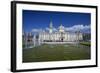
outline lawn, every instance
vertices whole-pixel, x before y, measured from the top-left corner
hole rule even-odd
[[[91,42],[80,42],[80,44],[87,46],[91,46]]]
[[[23,62],[37,62],[52,61],[57,61],[72,60],[81,60],[90,59],[90,46],[87,46],[79,44],[77,45],[78,44],[74,45],[70,44],[56,45],[51,45],[43,44],[43,45],[28,49],[23,49]]]

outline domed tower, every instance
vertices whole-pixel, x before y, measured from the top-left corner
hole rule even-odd
[[[59,27],[59,32],[66,32],[64,30],[64,26],[61,24]]]
[[[64,34],[65,30],[64,32],[64,26],[62,24],[59,26],[59,30],[60,34],[61,34],[59,39],[61,39],[59,40],[63,42],[65,37],[64,38]]]

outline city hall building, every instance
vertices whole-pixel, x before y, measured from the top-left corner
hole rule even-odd
[[[73,43],[78,42],[83,40],[83,36],[81,32],[77,31],[73,32],[75,31],[71,32],[69,31],[65,31],[65,28],[62,24],[59,26],[57,31],[53,31],[53,26],[52,22],[50,22],[49,29],[49,30],[47,33],[46,31],[42,32],[38,32],[38,34],[32,34],[32,32],[27,34],[24,33],[23,36],[23,41],[25,45],[35,45],[33,46],[44,44],[42,43],[51,44],[62,44],[65,43],[63,44],[68,43]]]
[[[65,31],[65,29],[63,28],[65,28],[62,24],[58,27],[58,31],[54,32],[53,29],[53,25],[51,21],[49,28],[49,32],[41,32],[38,34],[39,38],[38,39],[43,42],[74,42],[83,40],[83,37],[81,32],[77,31],[78,32],[73,32]]]

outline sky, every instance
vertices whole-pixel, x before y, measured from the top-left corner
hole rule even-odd
[[[27,10],[23,10],[23,19],[22,17],[23,21],[23,28],[24,32],[29,32],[33,31],[34,32],[38,32],[43,30],[48,31],[50,23],[51,21],[53,25],[53,30],[56,31],[58,30],[58,28],[61,24],[66,28],[63,28],[67,31],[77,31],[75,30],[79,29],[83,32],[90,32],[91,18],[91,14],[89,13],[82,13],[68,12],[60,12],[46,11],[41,11]]]

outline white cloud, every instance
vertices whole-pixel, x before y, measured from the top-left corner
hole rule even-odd
[[[53,31],[57,31],[57,29],[55,28],[53,28]]]
[[[75,25],[71,27],[65,27],[64,30],[67,31],[73,31],[71,32],[75,31],[78,31],[79,30],[83,32],[89,32],[90,30],[90,25],[84,25],[80,24],[82,25]],[[36,33],[41,32],[49,31],[49,28],[47,27],[44,29],[32,29],[32,32]],[[53,26],[53,30],[54,32],[59,30],[57,29],[59,28],[54,28]]]
[[[40,30],[36,29],[32,29],[32,32],[38,32]]]
[[[65,28],[66,31],[76,31],[80,30],[81,31],[90,29],[90,25],[84,25],[80,24],[82,25],[73,25],[75,26]]]
[[[49,31],[49,28],[47,26],[45,30]]]
[[[52,29],[54,32],[58,30],[57,29],[53,27]],[[49,31],[49,30],[48,26],[45,30]]]
[[[46,30],[40,29],[32,29],[32,32],[44,32]]]

